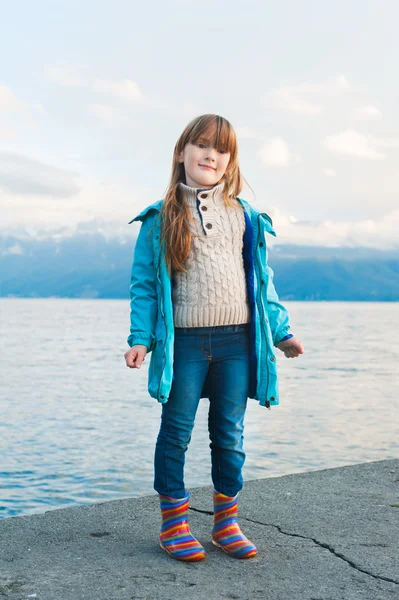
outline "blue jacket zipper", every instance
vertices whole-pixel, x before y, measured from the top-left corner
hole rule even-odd
[[[162,370],[161,371],[158,389],[158,395],[157,393],[158,398],[162,398],[160,394],[162,382],[163,374],[165,369],[166,345],[166,325],[165,316],[163,310],[163,300],[162,295],[163,291],[159,271],[159,262],[158,264],[156,273],[160,288],[160,309],[165,329],[165,334],[163,342]],[[158,260],[161,261],[161,253]]]
[[[257,265],[258,275],[258,294],[260,298],[260,304],[262,309],[261,320],[264,337],[266,344],[266,358],[268,361],[268,353],[269,349],[268,347],[267,336],[264,322],[263,317],[266,313],[263,302],[262,294],[262,290],[263,280],[261,276],[259,264],[256,260],[256,251],[255,253],[255,261]],[[256,250],[258,249],[260,236],[259,237],[260,227],[260,214],[258,217],[258,222],[257,243]],[[269,368],[267,364],[267,374],[266,395],[269,388]],[[266,396],[265,406],[271,411],[270,401]]]

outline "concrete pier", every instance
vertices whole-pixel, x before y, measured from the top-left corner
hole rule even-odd
[[[244,533],[258,546],[259,556],[250,560],[232,559],[211,543],[212,513],[211,487],[192,489],[191,529],[207,551],[207,558],[201,563],[187,564],[171,559],[158,545],[160,519],[159,502],[156,494],[135,499],[125,499],[51,511],[41,514],[0,520],[0,599],[71,600],[257,600],[386,600],[399,598],[399,458],[246,482],[240,497],[240,523]]]

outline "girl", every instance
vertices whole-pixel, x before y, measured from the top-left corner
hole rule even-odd
[[[274,346],[291,359],[304,352],[301,342],[291,334],[287,311],[279,302],[273,283],[273,272],[267,263],[265,231],[276,236],[267,213],[259,213],[238,195],[242,188],[242,177],[239,166],[236,135],[229,121],[219,115],[205,114],[192,120],[178,139],[174,151],[171,179],[164,199],[149,206],[130,222],[140,220],[142,224],[135,248],[130,287],[131,325],[127,341],[130,348],[125,354],[126,366],[139,369],[148,352],[152,352],[148,375],[148,392],[162,404],[161,424],[156,444],[154,488],[159,494],[162,519],[160,546],[174,558],[185,561],[198,561],[205,558],[205,550],[191,532],[188,524],[189,492],[185,489],[183,476],[185,453],[189,443],[200,398],[209,398],[209,428],[212,470],[214,513],[212,542],[232,557],[242,559],[256,556],[257,548],[242,532],[238,523],[238,493],[243,488],[242,469],[245,458],[243,447],[244,419],[248,396],[268,408],[279,403],[276,364]]]

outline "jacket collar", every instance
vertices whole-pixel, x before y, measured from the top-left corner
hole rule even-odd
[[[150,205],[145,208],[134,218],[130,221],[127,223],[129,224],[133,223],[135,221],[143,221],[149,211],[154,210],[160,212],[163,202],[163,200],[159,200]]]

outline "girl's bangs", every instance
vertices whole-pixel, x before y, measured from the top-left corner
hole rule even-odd
[[[215,124],[210,125],[200,133],[195,136],[196,137],[189,141],[192,143],[204,142],[218,149],[222,149],[231,154],[234,154],[236,150],[236,137],[234,131],[226,121],[222,121],[219,131]]]

